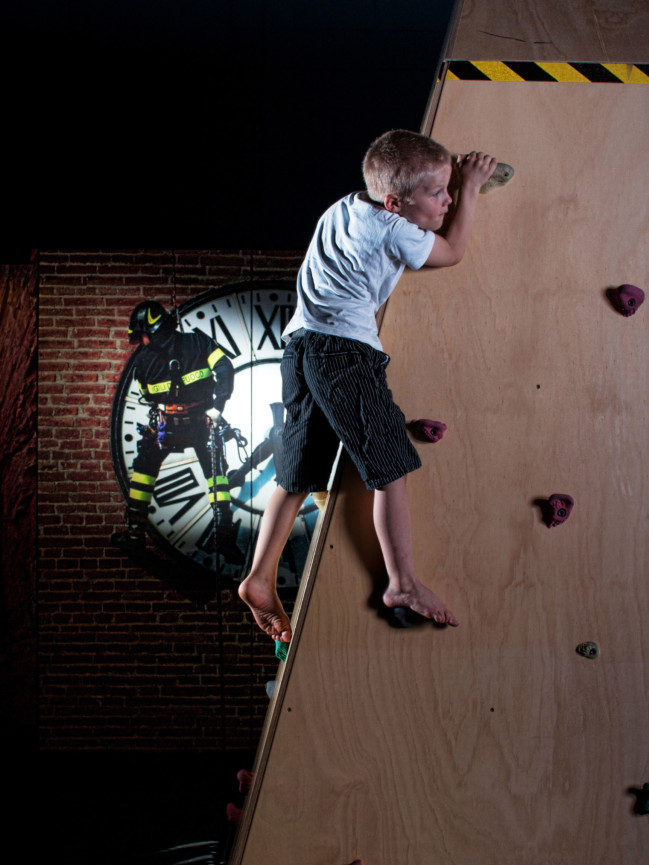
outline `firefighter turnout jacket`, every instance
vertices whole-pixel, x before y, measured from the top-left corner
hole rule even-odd
[[[208,447],[209,429],[205,411],[214,408],[221,412],[233,391],[234,369],[231,361],[217,343],[200,330],[184,333],[168,330],[153,335],[149,344],[140,348],[135,358],[134,377],[143,400],[162,409],[162,413],[155,425],[145,430],[138,444],[138,453],[134,461],[129,493],[129,506],[132,510],[145,512],[151,501],[162,462],[169,453],[190,447],[194,449],[208,484],[210,502],[217,507],[223,521],[228,522],[230,502],[229,486],[223,469],[214,475],[212,468],[212,455]]]
[[[180,411],[205,411],[212,408],[222,411],[233,390],[234,372],[231,361],[217,343],[199,329],[188,333],[181,333],[174,330],[153,338],[150,345],[141,348],[136,358],[134,376],[142,396],[148,403],[179,407]]]

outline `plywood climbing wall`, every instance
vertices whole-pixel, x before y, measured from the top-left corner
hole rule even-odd
[[[380,556],[371,527],[371,499],[348,464],[340,468],[338,494],[324,521],[295,619],[296,634],[268,719],[257,762],[257,776],[231,862],[252,865],[277,857],[285,865],[347,865],[359,857],[367,865],[565,865],[637,865],[649,850],[649,818],[634,813],[635,794],[649,778],[649,480],[647,470],[649,442],[649,302],[626,318],[612,307],[606,290],[627,282],[649,289],[649,167],[649,80],[646,67],[631,67],[614,83],[512,80],[446,80],[432,134],[455,152],[481,148],[516,167],[511,184],[481,198],[469,254],[457,268],[406,274],[389,303],[381,330],[394,395],[408,416],[441,420],[449,427],[440,443],[418,446],[424,465],[409,481],[417,564],[423,578],[443,596],[462,622],[458,629],[392,628],[381,615],[377,598],[384,585]],[[555,492],[571,494],[576,506],[566,523],[548,530],[540,504]],[[599,644],[599,658],[582,657],[575,648],[587,640]],[[524,37],[534,43],[534,21]]]

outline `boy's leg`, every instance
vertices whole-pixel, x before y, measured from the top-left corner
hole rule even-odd
[[[458,625],[455,616],[435,594],[420,582],[415,570],[406,484],[407,475],[422,464],[408,437],[404,415],[394,402],[386,380],[387,356],[364,344],[340,338],[329,338],[317,333],[309,336],[310,350],[306,353],[304,366],[306,381],[329,424],[341,440],[345,449],[356,465],[367,486],[374,489],[374,522],[389,578],[389,585],[382,599],[388,607],[405,606],[426,617],[445,624]]]
[[[290,623],[277,594],[276,585],[277,570],[282,552],[307,494],[288,492],[278,485],[265,510],[257,541],[250,574],[240,585],[238,592],[240,597],[250,608],[255,620],[261,629],[275,640],[288,643],[291,638]]]
[[[412,544],[410,515],[407,496],[407,475],[374,491],[374,522],[389,578],[389,585],[383,596],[384,603],[389,607],[405,606],[417,613],[439,623],[455,626],[459,624],[454,615],[434,593],[420,582],[416,573]]]
[[[290,641],[291,635],[290,623],[283,609],[276,590],[277,569],[282,552],[307,493],[303,492],[287,492],[287,488],[294,490],[325,489],[338,446],[338,440],[317,406],[304,380],[302,366],[305,338],[298,333],[293,335],[284,352],[281,366],[282,382],[282,396],[286,417],[282,440],[281,474],[278,473],[278,485],[267,506],[263,517],[250,573],[239,588],[239,595],[249,606],[257,623],[264,632],[275,639],[285,643]]]

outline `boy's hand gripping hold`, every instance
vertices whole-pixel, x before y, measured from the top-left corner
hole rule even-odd
[[[498,164],[495,158],[481,152],[472,151],[468,154],[457,156],[452,167],[447,165],[445,179],[450,182],[452,169],[455,174],[455,179],[459,186],[456,204],[452,209],[446,226],[439,233],[432,250],[426,262],[426,266],[441,267],[453,266],[461,261],[466,251],[474,219],[476,207],[481,187],[490,179]]]

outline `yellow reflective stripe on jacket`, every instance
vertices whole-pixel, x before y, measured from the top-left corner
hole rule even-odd
[[[168,392],[171,386],[171,381],[164,382],[153,384],[148,384],[147,387],[148,391],[153,394]]]
[[[211,370],[207,368],[202,369],[190,372],[182,376],[182,381],[184,385],[188,385],[207,378],[211,377]]]
[[[225,354],[222,349],[218,348],[210,354],[207,362],[211,370],[215,365]]]
[[[182,384],[187,386],[199,381],[210,378],[212,373],[210,368],[204,368],[187,373],[181,377]],[[167,393],[171,388],[171,380],[163,382],[148,384],[147,389],[150,394]],[[220,349],[210,356],[210,361],[217,353],[224,354]]]

